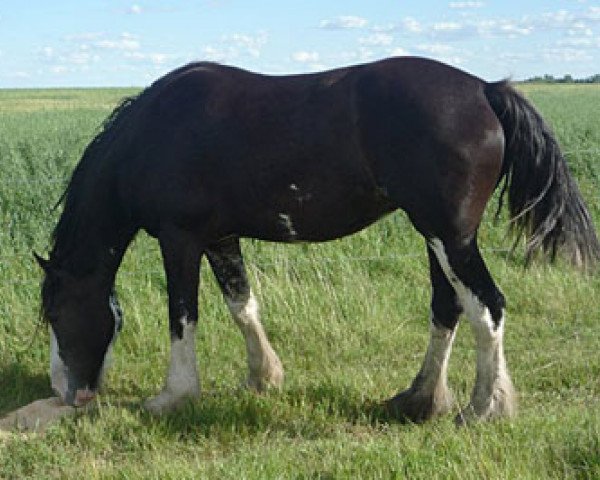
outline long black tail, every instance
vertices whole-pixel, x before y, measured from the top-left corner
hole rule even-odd
[[[504,182],[500,198],[500,209],[505,192],[508,192],[508,200],[513,229],[520,235],[525,233],[527,240],[527,261],[540,249],[554,260],[558,252],[563,253],[577,266],[586,269],[592,269],[600,260],[600,247],[591,217],[551,130],[540,115],[526,99],[513,89],[508,81],[486,84],[485,94],[504,130],[506,141],[502,178]]]

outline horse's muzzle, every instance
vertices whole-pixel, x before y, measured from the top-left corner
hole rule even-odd
[[[95,398],[96,394],[97,393],[87,388],[83,389],[76,390],[75,399],[73,405],[77,407],[83,406],[88,403]]]
[[[75,407],[81,407],[85,405],[95,398],[96,392],[87,388],[79,389],[74,392],[71,390],[67,391],[64,400],[66,404],[71,405]]]

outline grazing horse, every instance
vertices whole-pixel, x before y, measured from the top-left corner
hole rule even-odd
[[[490,83],[433,60],[405,57],[305,75],[267,76],[213,63],[193,63],[174,70],[116,108],[84,152],[63,196],[64,209],[53,232],[50,259],[37,258],[45,273],[42,288],[42,312],[51,327],[51,385],[66,403],[79,406],[93,398],[100,384],[105,359],[122,324],[114,289],[115,276],[129,243],[141,228],[159,241],[166,273],[171,341],[170,362],[163,390],[144,405],[153,412],[167,411],[200,392],[195,351],[200,261],[206,256],[233,317],[245,339],[248,358],[248,386],[259,391],[282,383],[284,370],[259,320],[258,305],[248,281],[238,240],[243,237],[278,242],[323,242],[354,233],[396,209],[403,209],[426,242],[432,287],[430,343],[421,368],[410,387],[384,403],[395,417],[420,422],[447,411],[452,404],[447,382],[448,360],[459,315],[466,313],[477,341],[476,379],[470,403],[463,411],[466,419],[486,419],[514,414],[514,395],[503,352],[505,300],[486,267],[477,246],[477,233],[487,201],[499,184],[506,195],[514,226],[528,237],[528,256],[539,250],[552,257],[562,251],[581,267],[592,267],[600,257],[599,244],[588,212],[551,131],[534,108],[505,81]]]

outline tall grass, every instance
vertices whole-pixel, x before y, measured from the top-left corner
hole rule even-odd
[[[283,246],[245,240],[243,247],[267,331],[287,370],[284,390],[259,397],[236,388],[246,373],[244,343],[229,317],[208,267],[203,264],[198,339],[199,367],[204,394],[201,400],[158,419],[141,410],[139,402],[161,388],[169,351],[165,280],[156,243],[141,233],[127,254],[116,281],[126,321],[97,411],[52,426],[45,434],[0,438],[0,478],[323,478],[600,478],[600,406],[599,275],[583,277],[564,265],[523,267],[520,253],[506,259],[505,225],[492,226],[492,207],[479,234],[486,262],[508,299],[507,356],[520,397],[520,414],[515,420],[455,429],[450,415],[423,426],[401,425],[373,416],[373,405],[408,385],[418,368],[428,340],[429,280],[424,244],[402,213],[396,213],[355,236],[322,245]],[[51,393],[47,374],[48,352],[46,332],[37,326],[40,275],[30,251],[44,251],[58,214],[53,208],[80,154],[114,104],[131,90],[84,90],[1,91],[0,100],[0,414]],[[598,226],[600,223],[600,89],[596,86],[528,86],[522,87],[553,126]],[[475,356],[469,328],[465,323],[460,328],[450,367],[450,383],[460,404],[466,403],[473,385]]]

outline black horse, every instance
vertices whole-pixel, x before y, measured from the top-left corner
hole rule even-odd
[[[266,76],[212,63],[194,63],[175,70],[116,108],[84,153],[63,196],[64,209],[53,234],[53,247],[48,260],[38,259],[45,272],[42,290],[43,313],[51,326],[51,385],[68,404],[81,405],[92,399],[98,389],[106,355],[121,325],[120,311],[113,290],[115,275],[126,249],[141,228],[159,240],[168,284],[171,354],[165,388],[145,406],[160,413],[199,393],[194,340],[197,317],[200,260],[206,255],[248,348],[249,386],[258,390],[282,383],[283,370],[259,320],[257,303],[248,283],[239,244],[241,236],[277,242],[315,242],[332,240],[357,231],[400,207],[426,240],[432,287],[431,339],[422,367],[409,389],[385,402],[391,415],[418,422],[447,411],[452,404],[445,373],[459,314],[467,314],[477,340],[477,377],[465,418],[484,419],[514,414],[514,394],[503,356],[504,298],[489,274],[477,246],[477,232],[486,204],[497,185],[506,193],[514,227],[528,237],[528,255],[539,250],[552,256],[562,251],[580,266],[591,267],[600,259],[600,248],[589,214],[552,133],[535,109],[505,81],[490,83],[443,64],[409,56],[307,75]]]

